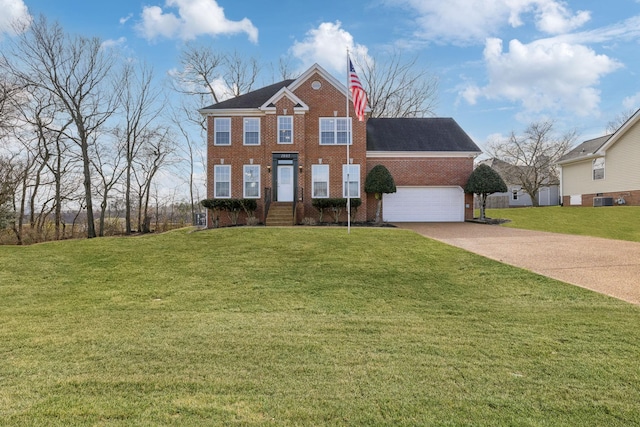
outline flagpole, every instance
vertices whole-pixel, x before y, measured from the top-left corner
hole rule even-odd
[[[347,46],[346,53],[347,51],[346,60],[347,58],[346,65],[347,69],[346,78],[346,100],[347,136],[348,134],[347,143],[346,158],[347,170],[347,189],[346,187],[347,204],[348,234],[350,234],[350,228],[351,224],[350,217],[350,144],[352,140],[352,127],[350,121],[349,105],[350,77],[350,64],[349,51]]]

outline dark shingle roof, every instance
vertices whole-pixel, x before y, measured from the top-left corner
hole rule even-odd
[[[296,80],[288,79],[250,92],[212,105],[204,108],[204,110],[227,109],[259,108],[261,106],[281,89],[288,86]]]
[[[472,140],[452,118],[372,118],[367,121],[367,151],[424,151],[481,152],[480,148]]]
[[[588,140],[579,145],[559,159],[558,162],[562,162],[575,159],[593,154],[601,147],[607,142],[612,135],[607,135],[594,139]]]

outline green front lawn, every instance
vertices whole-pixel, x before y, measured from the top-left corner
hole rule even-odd
[[[0,247],[0,425],[97,425],[101,426],[196,425],[403,425],[624,426],[640,424],[640,372],[637,367],[640,338],[640,309],[636,306],[507,266],[399,229],[354,228],[349,236],[343,227],[250,228],[242,227],[191,233],[181,231],[139,238],[110,238],[49,243],[25,247]]]
[[[509,227],[569,234],[584,235],[614,239],[640,242],[640,207],[636,206],[592,207],[558,207],[496,209],[487,209],[486,216],[490,218],[505,218],[512,221],[503,225]]]

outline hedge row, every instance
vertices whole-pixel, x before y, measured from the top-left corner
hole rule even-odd
[[[347,198],[314,198],[312,201],[312,206],[318,210],[319,214],[319,222],[323,221],[323,215],[325,211],[333,217],[334,222],[338,223],[342,211],[346,209],[347,205]],[[357,208],[362,205],[362,200],[359,198],[350,198],[351,215],[353,216],[357,212]]]
[[[235,199],[231,198],[229,199],[206,199],[201,202],[202,206],[213,211],[214,211],[214,220],[215,224],[214,227],[217,227],[218,219],[215,213],[217,211],[226,211],[233,225],[237,225],[238,216],[242,210],[246,213],[248,218],[253,217],[255,212],[257,209],[257,199]]]
[[[202,206],[206,208],[214,210],[231,211],[238,211],[243,210],[249,212],[255,212],[257,209],[257,203],[256,199],[232,199],[206,199],[201,202]]]

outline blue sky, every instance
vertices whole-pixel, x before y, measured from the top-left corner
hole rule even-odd
[[[99,37],[120,47],[129,55],[154,65],[156,73],[164,75],[178,68],[178,51],[188,41],[211,44],[213,48],[255,57],[265,64],[259,83],[272,83],[275,74],[269,64],[276,65],[280,56],[289,56],[295,69],[302,70],[316,62],[343,81],[345,47],[374,59],[393,49],[399,49],[408,57],[419,55],[419,63],[439,78],[438,116],[453,117],[481,147],[490,139],[522,130],[533,121],[553,118],[559,131],[577,129],[580,141],[602,135],[607,124],[620,113],[640,107],[639,55],[640,27],[640,0],[616,0],[614,4],[600,0],[566,1],[548,0],[326,0],[322,2],[246,0],[111,0],[107,2],[72,0],[0,0],[0,38],[12,37],[7,20],[26,14],[43,14],[52,20],[58,20],[68,32]]]

